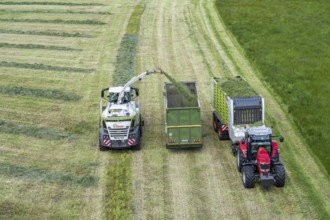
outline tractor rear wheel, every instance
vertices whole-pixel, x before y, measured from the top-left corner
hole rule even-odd
[[[238,149],[237,154],[237,169],[240,173],[242,169],[243,158],[242,153],[240,149]]]
[[[242,181],[245,188],[253,188],[255,185],[255,177],[254,166],[244,166],[242,169]]]
[[[283,165],[275,165],[273,169],[274,171],[274,178],[275,182],[274,180],[274,185],[277,187],[284,187],[285,183],[285,179],[286,177],[285,173],[285,169]]]

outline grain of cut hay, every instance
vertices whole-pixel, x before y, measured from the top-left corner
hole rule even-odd
[[[230,97],[239,97],[252,96],[256,96],[258,95],[243,78],[242,78],[238,76],[236,77],[226,77],[214,79],[217,81],[219,87]]]

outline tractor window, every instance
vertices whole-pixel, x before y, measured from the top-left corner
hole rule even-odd
[[[256,158],[257,152],[259,147],[263,147],[270,155],[271,151],[271,140],[269,135],[261,135],[259,136],[253,136],[251,139],[251,156],[252,158]]]

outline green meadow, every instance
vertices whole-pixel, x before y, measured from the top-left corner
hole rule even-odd
[[[330,92],[330,77],[329,73],[330,65],[329,59],[330,53],[330,25],[330,13],[330,2],[325,0],[317,1],[297,0],[289,1],[280,0],[274,1],[266,0],[262,1],[250,0],[217,0],[216,5],[225,23],[244,49],[246,55],[258,71],[259,76],[271,90],[286,112],[290,114],[300,132],[309,145],[311,150],[330,174],[330,116],[329,112],[330,106],[330,100],[328,96]]]

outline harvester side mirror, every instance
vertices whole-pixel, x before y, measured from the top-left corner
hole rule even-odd
[[[139,96],[139,90],[140,89],[131,87],[131,89],[135,91],[136,96]]]
[[[281,135],[279,138],[280,142],[283,142],[284,140],[284,139]]]
[[[101,94],[102,99],[104,96],[104,92],[110,89],[108,88],[104,88],[106,89],[102,89]]]

